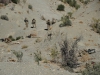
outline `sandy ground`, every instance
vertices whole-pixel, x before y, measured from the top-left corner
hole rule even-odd
[[[83,37],[81,41],[78,44],[79,50],[86,49],[95,49],[96,51],[97,52],[91,55],[94,59],[95,57],[94,61],[100,61],[100,35],[91,30],[91,27],[89,26],[91,22],[92,18],[100,18],[100,2],[98,2],[98,0],[91,1],[90,3],[85,6],[80,3],[81,7],[76,11],[73,7],[72,9],[68,4],[65,4],[65,11],[63,12],[56,11],[57,5],[60,4],[61,4],[61,2],[57,0],[26,0],[28,1],[24,4],[24,3],[17,4],[17,5],[12,3],[6,6],[7,7],[2,7],[0,10],[0,15],[5,15],[5,14],[9,17],[9,21],[1,20],[0,18],[0,38],[5,38],[9,36],[10,35],[12,35],[14,38],[18,36],[22,36],[25,38],[17,41],[21,43],[19,44],[12,44],[13,42],[9,44],[3,43],[5,42],[0,42],[0,75],[42,75],[78,75],[75,73],[70,73],[70,72],[65,70],[56,64],[52,63],[46,63],[40,62],[40,66],[38,66],[36,62],[34,60],[34,52],[37,52],[35,51],[40,50],[42,54],[43,59],[47,58],[45,59],[51,60],[49,48],[51,48],[55,43],[57,46],[59,52],[60,50],[60,49],[57,43],[60,42],[61,42],[62,37],[67,35],[67,38],[72,41],[76,38],[80,36],[82,36]],[[71,19],[72,23],[72,26],[59,28],[61,27],[59,27],[60,22],[58,22],[52,26],[52,28],[51,32],[54,33],[64,33],[64,35],[63,36],[59,35],[54,35],[51,41],[46,40],[48,31],[44,30],[45,29],[47,28],[46,23],[46,21],[42,20],[41,21],[41,16],[43,16],[47,19],[46,20],[54,18],[60,20],[60,19],[62,16],[67,14],[67,12],[73,12],[72,18],[73,17],[76,19]],[[11,50],[22,51],[24,55],[23,56],[23,60],[21,63],[17,62],[11,62],[10,63],[9,58],[11,58],[17,61],[17,59],[13,53],[12,54]],[[25,37],[31,33],[35,33],[36,31],[39,38],[40,36],[41,42],[37,43],[36,42],[37,38],[27,38]],[[27,29],[25,31],[24,29],[25,27],[24,18],[27,17],[29,21],[29,25]],[[36,20],[36,22],[37,28],[31,28],[32,24],[31,25],[31,21],[34,17]],[[33,10],[28,9],[28,5],[30,4],[33,6]],[[24,49],[21,47],[25,45],[28,47]],[[13,11],[10,9],[13,7],[15,7]],[[82,21],[82,23],[79,22]],[[28,11],[29,13],[26,12]]]

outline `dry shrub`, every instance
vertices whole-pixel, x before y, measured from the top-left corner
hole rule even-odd
[[[74,68],[77,67],[77,58],[76,54],[77,50],[77,44],[81,39],[81,37],[80,37],[76,39],[72,45],[69,43],[67,39],[63,40],[63,42],[64,43],[60,44],[61,50],[62,60],[62,64],[64,67],[69,66],[70,68]]]
[[[34,56],[35,60],[38,64],[39,66],[39,61],[42,61],[41,52],[41,51],[36,50],[38,51],[34,53]]]
[[[59,54],[59,52],[58,52],[56,47],[55,47],[51,49],[51,54],[50,55],[52,59],[51,61],[53,62],[57,62],[57,58]]]
[[[21,14],[21,12],[17,12],[20,14]]]
[[[16,57],[18,62],[21,62],[22,61],[23,53],[24,52],[19,51],[11,50]]]
[[[16,60],[14,59],[9,59],[8,62],[16,62]]]
[[[41,16],[42,21],[43,20],[46,20],[44,16]]]
[[[82,21],[78,22],[82,24],[83,22]]]
[[[86,54],[82,55],[81,60],[81,62],[85,62],[91,59],[90,58],[90,57],[88,53],[84,53]]]
[[[23,45],[22,48],[23,49],[28,48],[28,46],[27,45]]]
[[[45,58],[43,61],[43,63],[48,63],[48,60]]]
[[[4,4],[0,3],[0,8],[5,6],[4,5]]]
[[[93,24],[92,22],[90,26],[92,27],[92,30],[100,34],[100,19],[97,19],[93,18]]]
[[[90,63],[89,65],[87,62],[86,67],[86,69],[80,73],[82,73],[82,75],[100,75],[100,63],[95,63],[95,61],[92,67]]]
[[[42,38],[37,38],[35,42],[38,43],[42,41]]]

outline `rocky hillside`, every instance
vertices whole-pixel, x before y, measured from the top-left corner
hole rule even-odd
[[[63,75],[77,75],[79,74],[86,69],[86,65],[87,63],[93,66],[92,62],[96,63],[100,62],[100,11],[100,1],[98,0],[86,0],[82,2],[82,0],[71,0],[74,2],[71,2],[68,0],[21,0],[17,3],[14,2],[14,0],[0,0],[0,75],[33,75]],[[46,22],[48,19],[52,22],[53,17],[56,21],[57,22],[50,26],[50,30],[47,30],[47,26]],[[36,19],[36,28],[32,27],[32,18]],[[26,17],[27,18],[29,22],[28,27],[27,29],[24,21]],[[61,10],[57,9],[59,5],[63,5],[62,6]],[[64,5],[64,12],[62,9]],[[8,40],[8,36],[9,38],[11,40]],[[6,6],[5,4],[6,1]]]

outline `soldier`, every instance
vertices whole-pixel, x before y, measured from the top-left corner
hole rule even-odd
[[[32,23],[33,27],[36,28],[36,20],[34,19],[33,18]]]
[[[27,29],[28,26],[28,19],[26,17],[24,21]]]
[[[50,20],[47,20],[46,25],[47,23],[47,29],[50,30]]]

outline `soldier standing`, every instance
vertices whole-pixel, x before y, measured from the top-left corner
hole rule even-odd
[[[25,23],[27,29],[28,27],[28,19],[26,17],[24,21]]]
[[[50,20],[47,20],[46,25],[47,23],[47,29],[50,30]]]
[[[34,19],[33,18],[32,23],[33,27],[36,28],[36,20]]]

